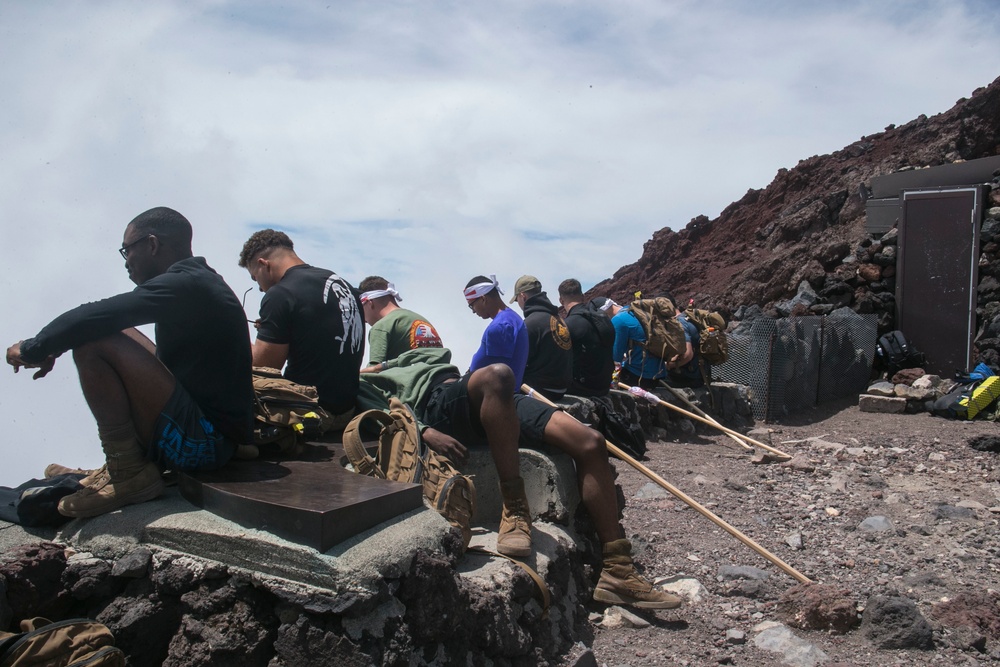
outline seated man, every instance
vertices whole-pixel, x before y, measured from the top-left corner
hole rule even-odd
[[[91,517],[158,497],[164,489],[160,469],[185,470],[217,469],[230,459],[238,445],[248,442],[252,420],[251,350],[245,315],[234,293],[202,257],[191,256],[192,225],[177,211],[160,206],[140,214],[126,226],[120,252],[135,290],[78,307],[60,315],[35,336],[8,347],[6,361],[14,367],[39,368],[33,378],[45,377],[61,354],[72,349],[83,392],[96,420],[107,466],[86,477],[84,489],[60,500],[59,512],[70,517]],[[132,327],[155,322],[156,346]]]
[[[335,417],[331,428],[343,427],[354,413],[357,393],[359,368],[364,354],[364,326],[358,294],[352,286],[334,272],[308,265],[295,253],[293,243],[284,232],[266,229],[254,233],[245,243],[239,258],[239,266],[246,268],[265,296],[261,301],[257,337],[253,347],[253,365],[281,369],[288,361],[283,375],[292,382],[316,387],[320,405]]]
[[[640,322],[628,308],[611,301],[607,311],[615,330],[615,339],[613,354],[618,381],[630,386],[639,386],[645,389],[653,389],[659,386],[659,381],[667,375],[663,361],[655,356],[647,353],[643,346],[646,341],[646,335]]]
[[[670,293],[662,293],[657,296],[665,297],[675,304],[676,317],[684,329],[685,345],[684,353],[666,361],[664,365],[667,371],[665,382],[673,387],[695,388],[704,386],[704,377],[700,364],[700,356],[698,351],[700,347],[700,334],[696,325],[688,320],[682,310],[676,308],[676,302]]]
[[[584,303],[581,283],[575,279],[566,279],[559,286],[559,300],[567,315],[565,321],[570,333],[573,351],[573,376],[569,393],[579,396],[594,397],[606,396],[611,386],[614,364],[613,352],[615,337],[615,330],[606,312],[600,310],[600,306],[609,302],[605,297],[597,297],[602,300],[599,305],[596,298],[591,304]]]
[[[680,606],[681,599],[655,588],[637,573],[631,560],[631,547],[618,520],[616,491],[605,444],[598,434],[561,412],[521,394],[515,396],[515,373],[507,363],[492,363],[462,375],[450,362],[450,350],[429,348],[407,351],[375,372],[362,375],[360,399],[361,407],[386,409],[391,395],[411,406],[421,423],[426,444],[461,465],[467,458],[467,446],[488,446],[498,474],[504,501],[497,546],[499,552],[519,559],[531,555],[531,519],[519,467],[518,442],[519,432],[569,453],[575,461],[582,499],[590,513],[603,546],[603,567],[594,596],[596,601],[655,609],[670,609]]]
[[[524,314],[524,324],[528,334],[528,356],[524,373],[524,382],[551,400],[557,401],[565,395],[572,381],[573,361],[572,344],[569,331],[556,306],[550,302],[539,281],[533,276],[524,275],[516,281],[511,303],[517,302]]]
[[[402,299],[392,283],[379,276],[370,276],[361,281],[359,289],[364,318],[370,327],[369,336],[369,366],[361,369],[362,373],[374,371],[381,363],[395,358],[406,350],[424,347],[443,347],[441,339],[433,325],[419,314],[398,305]]]
[[[504,363],[511,367],[515,374],[514,392],[518,392],[523,380],[525,366],[529,350],[528,334],[521,317],[505,305],[501,297],[503,293],[494,275],[488,277],[478,276],[470,280],[464,292],[468,307],[479,317],[492,320],[484,332],[480,347],[473,356],[469,370],[474,371],[495,363]]]

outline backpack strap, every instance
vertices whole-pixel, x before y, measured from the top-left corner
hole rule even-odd
[[[349,460],[357,472],[364,475],[385,478],[385,474],[365,448],[360,433],[361,426],[367,419],[372,419],[379,423],[381,428],[393,423],[392,418],[382,410],[370,409],[354,417],[344,429],[342,440],[345,452]]]
[[[542,600],[543,616],[547,617],[551,601],[551,594],[543,578],[532,568],[522,561],[486,548],[480,545],[469,547],[468,551],[480,553],[505,559],[519,566],[533,580],[537,587]]]

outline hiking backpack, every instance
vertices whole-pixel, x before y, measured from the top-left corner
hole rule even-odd
[[[429,448],[422,439],[417,421],[410,408],[394,397],[390,400],[389,413],[376,409],[368,410],[354,417],[344,430],[343,437],[344,450],[355,471],[361,474],[400,482],[421,484],[425,501],[452,524],[461,530],[464,548],[468,547],[471,537],[471,519],[475,511],[476,493],[472,477],[461,475],[447,457]],[[374,421],[380,428],[376,458],[372,458],[365,448],[359,431],[370,421]]]
[[[879,338],[876,348],[877,357],[884,363],[890,375],[905,368],[911,368],[921,366],[925,360],[924,355],[911,346],[905,338],[901,331],[896,330],[885,334]]]
[[[646,342],[641,344],[646,353],[661,360],[669,360],[676,356],[683,356],[686,349],[686,343],[683,326],[676,318],[676,310],[673,303],[664,296],[650,299],[636,299],[630,305],[630,310],[639,322],[646,336]]]
[[[0,633],[0,667],[102,667],[126,667],[126,657],[123,651],[115,647],[114,637],[105,625],[86,618],[71,619],[53,623],[46,619],[38,617],[22,621],[20,634]]]
[[[725,363],[728,359],[728,343],[725,330],[727,325],[721,314],[715,312],[690,307],[684,311],[688,320],[698,328],[700,338],[699,347],[699,354],[706,363],[713,365],[719,365]]]
[[[606,313],[602,311],[591,301],[585,304],[573,314],[579,313],[582,317],[588,321],[595,333],[598,341],[601,346],[609,348],[613,347],[615,336],[614,326]]]
[[[295,383],[283,377],[279,370],[266,367],[254,367],[252,376],[255,398],[255,416],[252,443],[258,447],[267,446],[282,454],[295,455],[301,452],[302,446],[308,439],[318,437],[333,418],[319,404],[316,388]]]

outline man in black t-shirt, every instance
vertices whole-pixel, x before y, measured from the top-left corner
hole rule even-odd
[[[249,441],[252,417],[251,353],[245,315],[234,293],[202,257],[191,256],[192,225],[179,212],[161,206],[142,213],[127,225],[120,250],[131,280],[138,286],[131,292],[80,306],[56,318],[34,337],[9,346],[6,361],[15,368],[39,368],[33,378],[45,377],[61,354],[72,349],[85,398],[94,415],[107,463],[84,480],[85,488],[60,500],[59,513],[74,517],[94,516],[160,496],[163,490],[160,467],[176,470],[216,469],[226,463],[239,445]],[[156,346],[133,327],[155,322]]]
[[[261,303],[257,337],[253,347],[253,365],[280,369],[288,362],[283,375],[293,382],[316,387],[321,405],[337,417],[337,424],[353,414],[359,385],[359,371],[364,354],[364,323],[359,295],[353,287],[334,272],[308,265],[296,255],[292,240],[283,232],[268,229],[255,232],[244,244],[238,264],[246,269],[265,295]]]
[[[607,395],[610,389],[614,368],[613,349],[615,338],[615,331],[609,317],[593,303],[585,303],[580,281],[571,278],[560,283],[558,290],[560,303],[567,313],[565,320],[570,333],[573,349],[573,379],[570,391],[572,395],[594,397]]]

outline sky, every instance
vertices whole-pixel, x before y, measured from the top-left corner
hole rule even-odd
[[[0,214],[6,253],[0,280],[0,338],[7,345],[32,336],[55,316],[77,305],[133,289],[117,251],[127,222],[152,206],[172,206],[193,222],[195,254],[204,256],[240,297],[253,283],[236,262],[243,243],[255,230],[270,227],[287,231],[304,261],[336,271],[354,285],[373,273],[393,281],[407,306],[432,320],[461,368],[466,368],[486,324],[466,309],[461,290],[472,276],[495,274],[509,297],[517,276],[535,274],[555,300],[557,283],[573,276],[587,289],[640,257],[643,244],[661,227],[679,229],[698,214],[715,218],[723,208],[803,159],[832,152],[885,127],[941,112],[1000,75],[1000,15],[993,0],[837,2],[702,0],[447,2],[272,2],[245,0],[35,2],[0,2]],[[40,475],[48,462],[93,468],[103,462],[93,420],[82,397],[70,354],[46,378],[33,382],[30,373],[0,373],[1,485],[12,486]],[[248,318],[255,318],[261,294],[252,290],[245,299]]]

